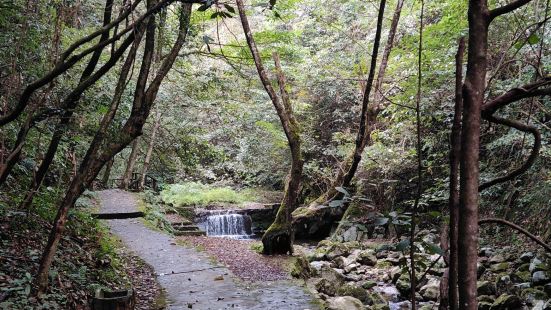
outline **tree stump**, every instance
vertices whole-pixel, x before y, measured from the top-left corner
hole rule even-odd
[[[102,289],[98,289],[95,295],[92,300],[92,310],[133,310],[135,306],[135,293],[133,289],[124,290],[116,291],[107,291]]]

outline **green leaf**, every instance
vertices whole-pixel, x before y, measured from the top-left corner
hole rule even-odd
[[[540,40],[540,38],[534,33],[533,33],[528,37],[527,42],[531,45],[537,44]]]
[[[396,244],[395,247],[397,251],[404,251],[409,248],[410,244],[410,240],[409,239],[405,239]]]
[[[214,12],[210,17],[210,19],[214,19],[218,17],[219,15],[220,17],[220,13],[218,12]]]
[[[206,11],[210,6],[206,4],[204,4],[200,6],[197,10],[198,11],[203,12],[201,11]]]
[[[379,217],[381,218],[376,218],[373,223],[373,225],[379,226],[386,225],[388,223],[389,219],[384,217]]]
[[[438,254],[443,255],[443,251],[438,245],[430,243],[426,243],[425,245],[426,249],[429,254]]]
[[[230,13],[234,13],[234,15],[236,11],[235,10],[233,7],[227,4],[224,4],[224,6],[228,12],[229,11]]]
[[[345,189],[342,187],[335,187],[335,191],[336,189],[337,191],[342,193],[347,196],[349,196],[349,192]]]
[[[334,200],[332,201],[331,201],[327,204],[331,207],[339,207],[343,205],[344,203],[344,201],[342,200]]]

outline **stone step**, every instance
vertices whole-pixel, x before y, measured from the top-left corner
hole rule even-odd
[[[196,231],[200,230],[199,227],[198,227],[194,225],[172,225],[173,228],[178,231]]]
[[[171,222],[171,224],[173,227],[176,226],[183,226],[194,225],[193,222],[190,221],[185,219],[183,219],[173,222]]]
[[[174,234],[176,236],[204,236],[207,234],[203,231],[197,230],[199,231],[175,231]]]

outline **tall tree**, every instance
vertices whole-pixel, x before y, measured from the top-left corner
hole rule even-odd
[[[271,84],[269,77],[264,67],[250,27],[242,0],[236,0],[241,22],[248,46],[253,58],[259,77],[275,108],[287,138],[292,158],[290,171],[286,181],[284,197],[279,208],[274,221],[262,237],[263,247],[264,254],[284,254],[293,252],[294,232],[292,227],[291,216],[292,211],[296,208],[300,187],[303,166],[303,162],[301,150],[301,141],[299,125],[294,115],[289,96],[286,89],[286,80],[282,70],[278,54],[274,52],[273,56],[280,93],[278,96]]]
[[[130,143],[140,134],[154,103],[162,82],[171,68],[181,48],[186,40],[190,20],[192,4],[183,2],[180,6],[178,35],[172,47],[148,85],[147,81],[149,77],[155,42],[155,20],[154,15],[142,21],[138,26],[145,26],[146,35],[141,67],[138,76],[134,93],[134,99],[130,115],[123,126],[114,134],[112,139],[106,141],[107,130],[113,119],[117,109],[119,97],[126,86],[125,80],[120,79],[116,87],[120,87],[119,92],[115,91],[115,96],[110,109],[105,115],[96,134],[89,147],[87,152],[80,165],[78,173],[71,181],[63,199],[59,205],[58,211],[43,254],[36,279],[39,295],[46,290],[48,283],[48,272],[65,226],[68,213],[84,190],[91,185],[105,164]],[[148,2],[148,8],[158,6]]]

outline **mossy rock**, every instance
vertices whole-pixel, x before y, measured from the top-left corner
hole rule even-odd
[[[363,302],[367,302],[368,295],[367,291],[363,288],[355,285],[350,284],[346,284],[339,287],[336,294],[338,296],[351,296]]]
[[[477,284],[477,293],[479,296],[486,295],[495,295],[496,293],[496,288],[495,284],[489,281],[479,281]]]
[[[486,302],[490,304],[490,306],[494,302],[496,298],[494,296],[488,295],[481,295],[477,297],[478,302]]]
[[[546,300],[548,299],[548,295],[543,291],[538,289],[532,288],[528,288],[521,291],[521,297],[530,302],[532,301],[532,302],[536,300]]]
[[[531,275],[529,271],[519,271],[512,273],[510,277],[512,282],[515,283],[521,283],[530,282],[531,278]]]
[[[484,301],[478,303],[478,310],[490,310],[492,306],[493,303]]]
[[[496,299],[490,308],[490,310],[516,310],[521,309],[523,304],[521,299],[518,296],[514,295],[502,294]]]
[[[529,272],[530,265],[529,263],[526,263],[522,264],[518,267],[517,266],[516,272]]]
[[[303,256],[299,256],[294,259],[294,262],[291,268],[291,275],[296,278],[306,279],[311,277],[313,276],[315,272],[314,271],[311,267],[307,259]]]
[[[318,292],[331,296],[335,296],[337,292],[337,288],[336,284],[331,282],[326,279],[323,278],[321,279],[315,283],[315,288]]]
[[[386,299],[378,292],[371,292],[373,293],[368,293],[368,295],[367,299],[365,303],[370,306],[374,307],[379,306],[388,306],[388,303]]]
[[[369,280],[362,284],[362,286],[364,289],[369,289],[374,287],[377,286],[377,283],[373,281],[369,281]]]
[[[491,265],[490,269],[491,271],[496,273],[500,272],[505,271],[510,267],[510,263],[506,262],[500,262],[502,263],[498,263]]]

